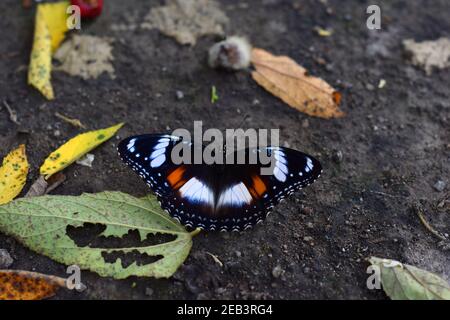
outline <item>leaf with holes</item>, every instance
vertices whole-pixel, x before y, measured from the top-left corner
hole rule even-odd
[[[443,279],[432,273],[407,264],[403,264],[395,260],[377,258],[372,256],[369,261],[372,265],[378,267],[380,272],[380,278],[383,289],[390,298],[394,300],[450,300],[450,285]]]
[[[65,143],[47,157],[40,169],[40,174],[44,176],[47,179],[55,173],[62,170],[98,146],[112,137],[123,125],[123,122],[116,125],[105,129],[103,129],[87,132],[76,136]]]
[[[25,184],[29,167],[25,151],[25,145],[20,145],[19,147],[11,152],[3,159],[3,163],[0,169],[0,205],[7,203],[14,199],[22,190]]]
[[[29,271],[11,270],[0,270],[0,300],[40,300],[54,296],[59,288],[66,287],[66,280],[57,276],[47,275]]]
[[[170,277],[188,256],[192,245],[192,237],[196,232],[190,233],[161,209],[155,197],[151,196],[141,199],[119,192],[103,192],[96,194],[84,194],[80,196],[48,196],[29,198],[22,198],[0,207],[0,232],[12,236],[31,249],[66,265],[76,264],[81,268],[96,272],[102,276],[108,276],[121,279],[133,276]],[[96,235],[88,234],[74,234],[76,230],[89,229],[88,226],[97,226],[101,229]],[[136,236],[138,244],[123,243],[133,232]],[[134,261],[125,266],[124,261],[130,259]]]

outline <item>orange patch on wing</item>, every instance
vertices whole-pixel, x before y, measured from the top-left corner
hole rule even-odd
[[[252,186],[253,192],[256,193],[257,197],[261,197],[265,192],[267,189],[265,183],[257,176],[252,176],[253,186]]]
[[[181,166],[177,168],[168,175],[167,179],[169,183],[174,189],[178,189],[180,187],[186,182],[183,178],[183,175],[186,170],[187,169],[183,166]]]

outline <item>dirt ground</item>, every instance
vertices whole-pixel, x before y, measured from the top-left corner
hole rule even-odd
[[[276,208],[265,222],[248,231],[240,233],[202,233],[195,238],[191,254],[176,274],[171,279],[131,278],[119,281],[83,271],[82,280],[89,288],[82,293],[62,291],[55,299],[236,299],[387,299],[382,291],[366,289],[366,258],[372,256],[391,258],[435,272],[450,281],[450,256],[438,239],[425,228],[412,208],[417,205],[423,206],[425,217],[434,228],[442,233],[450,233],[449,181],[450,173],[450,72],[446,70],[435,71],[429,76],[422,70],[410,64],[401,45],[402,39],[431,40],[450,35],[449,0],[421,1],[348,1],[278,0],[219,1],[230,20],[226,33],[246,35],[254,45],[275,53],[289,56],[342,92],[343,98],[342,108],[348,116],[335,120],[312,118],[289,107],[259,87],[245,71],[234,73],[212,70],[206,65],[206,51],[219,37],[203,36],[194,47],[184,46],[154,30],[114,31],[111,25],[142,20],[151,8],[164,1],[106,1],[104,14],[94,23],[83,26],[82,33],[115,38],[114,48],[116,80],[105,75],[96,80],[84,80],[58,72],[52,73],[56,99],[49,103],[25,81],[32,41],[34,10],[24,10],[17,0],[0,1],[2,16],[0,23],[0,100],[6,100],[17,113],[20,125],[12,123],[5,108],[0,109],[0,158],[20,143],[26,143],[31,170],[25,192],[38,175],[38,169],[45,157],[59,145],[81,131],[55,117],[55,111],[77,118],[90,129],[103,128],[122,121],[127,123],[118,135],[123,138],[132,134],[166,132],[178,128],[193,129],[193,120],[202,120],[205,128],[235,128],[242,123],[244,128],[281,128],[281,144],[309,153],[321,161],[325,172],[315,184],[295,194]],[[120,161],[115,149],[119,139],[114,138],[95,150],[94,169],[73,165],[64,171],[69,179],[52,194],[78,195],[84,192],[117,190],[140,196],[150,192],[145,184]],[[11,268],[31,270],[64,276],[66,267],[27,249],[13,239],[0,234],[0,248],[6,249],[15,260]],[[382,9],[382,29],[371,31],[366,28],[367,6],[378,2]],[[331,37],[320,37],[313,31],[316,26],[332,28],[334,32]],[[220,99],[214,106],[210,101],[211,85],[217,86]],[[448,185],[440,192],[433,187],[439,179]],[[216,255],[224,265],[217,264],[208,253]],[[184,99],[177,99],[176,90],[184,92]],[[378,89],[380,79],[387,81],[384,88]]]

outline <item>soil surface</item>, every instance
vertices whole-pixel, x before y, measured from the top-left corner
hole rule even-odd
[[[366,286],[368,264],[365,259],[371,256],[391,258],[432,271],[450,280],[450,255],[443,242],[424,227],[413,208],[420,206],[428,223],[442,234],[450,233],[449,181],[450,175],[450,70],[436,70],[428,77],[423,70],[411,65],[401,45],[403,39],[432,40],[450,36],[450,1],[348,1],[278,0],[221,1],[221,7],[230,19],[226,34],[246,35],[254,45],[276,54],[288,55],[308,69],[310,73],[324,79],[343,93],[342,109],[348,114],[343,119],[327,120],[310,117],[291,108],[259,87],[246,71],[233,73],[209,69],[206,62],[206,50],[220,38],[213,36],[202,37],[194,47],[183,46],[156,30],[142,29],[119,31],[111,27],[115,24],[140,22],[152,7],[162,5],[164,1],[107,1],[103,15],[93,23],[83,24],[81,33],[114,38],[114,63],[116,80],[104,75],[95,80],[85,80],[58,72],[52,74],[56,100],[48,102],[34,89],[28,86],[26,79],[33,34],[34,9],[23,9],[17,0],[0,1],[0,11],[4,13],[0,23],[0,100],[6,100],[17,113],[20,125],[11,122],[5,107],[0,108],[0,157],[21,143],[26,143],[31,169],[24,193],[38,176],[38,168],[47,155],[66,140],[82,131],[55,117],[55,111],[78,119],[90,129],[103,128],[122,121],[127,123],[118,136],[95,150],[94,168],[71,165],[66,171],[67,181],[51,193],[69,195],[116,189],[139,197],[149,192],[148,187],[117,157],[116,148],[119,139],[133,134],[167,132],[177,128],[192,129],[194,120],[202,120],[204,128],[280,128],[281,144],[313,155],[321,161],[325,171],[320,179],[310,187],[295,194],[274,209],[265,222],[246,232],[234,233],[203,232],[195,237],[191,255],[171,279],[132,278],[118,281],[83,270],[81,279],[89,288],[83,292],[60,292],[55,299],[219,299],[252,298],[275,299],[387,299],[382,290],[369,290]],[[0,234],[0,248],[6,249],[15,260],[10,268],[31,270],[64,276],[66,267],[25,248],[14,239]],[[378,2],[382,10],[382,30],[368,30],[366,26],[366,6]],[[333,29],[331,37],[321,37],[313,30],[316,26]],[[210,100],[211,85],[216,85],[220,99],[213,105]],[[447,184],[442,191],[437,191],[433,186],[440,180]],[[176,90],[183,91],[184,98],[177,99]],[[208,253],[216,255],[223,265],[218,264]],[[382,89],[378,88],[381,78],[387,82]]]

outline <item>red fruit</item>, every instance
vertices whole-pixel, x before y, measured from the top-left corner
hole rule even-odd
[[[102,11],[103,5],[103,0],[71,0],[71,4],[74,5],[79,6],[81,15],[81,18],[91,19],[96,17],[100,15]]]

